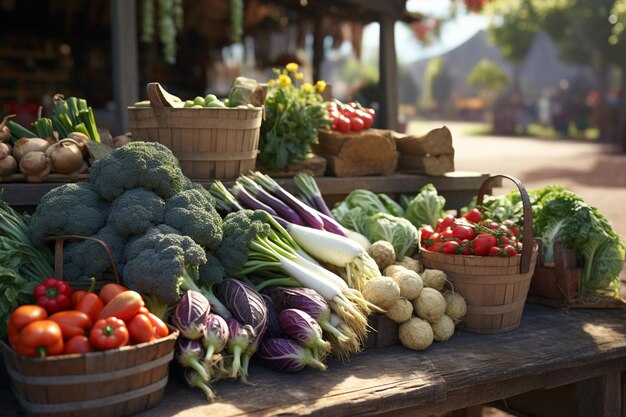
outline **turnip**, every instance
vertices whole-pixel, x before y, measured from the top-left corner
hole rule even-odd
[[[46,154],[50,159],[52,171],[56,173],[66,174],[70,174],[78,170],[81,166],[83,162],[83,154],[78,143],[73,139],[64,139],[46,149]]]
[[[19,159],[19,170],[25,175],[28,182],[41,182],[46,179],[51,170],[51,166],[49,158],[41,151],[33,151],[28,153]]]
[[[408,269],[403,266],[398,264],[393,264],[383,269],[383,275],[393,277],[394,274]]]
[[[435,269],[425,269],[421,275],[422,280],[425,286],[441,291],[444,287],[447,281],[447,277],[444,271]]]
[[[362,294],[365,299],[371,303],[381,308],[385,309],[393,305],[400,297],[400,288],[396,282],[391,277],[379,276],[366,281],[363,288]]]
[[[8,143],[6,143],[0,142],[0,159],[2,159],[12,154],[12,148],[10,144]]]
[[[378,266],[381,271],[391,265],[395,260],[395,251],[393,245],[389,242],[383,240],[379,240],[371,244],[367,250],[367,252],[374,260]]]
[[[400,289],[401,296],[409,300],[413,300],[419,297],[424,285],[420,276],[414,271],[405,269],[396,273],[391,278],[399,285]]]
[[[429,323],[417,317],[413,317],[399,326],[399,338],[402,345],[407,348],[415,350],[424,350],[432,344],[434,337],[432,329]]]
[[[412,258],[408,256],[404,256],[401,260],[396,262],[397,263],[394,264],[403,266],[408,269],[419,273],[422,271],[422,267],[420,262],[416,259]]]
[[[410,319],[413,313],[413,307],[412,302],[401,296],[397,301],[386,310],[385,315],[393,321],[398,323],[402,323]]]
[[[448,316],[444,314],[440,319],[435,322],[431,324],[434,340],[440,342],[444,342],[448,340],[454,333],[455,327],[453,320]]]
[[[446,309],[446,301],[442,294],[438,291],[432,288],[425,287],[422,290],[419,297],[412,302],[416,313],[419,317],[431,323],[435,322],[441,318],[444,314]]]
[[[6,155],[4,158],[0,159],[0,177],[4,177],[16,173],[18,169],[18,165],[16,159],[11,155]]]
[[[15,142],[13,149],[13,155],[15,159],[19,162],[22,157],[28,153],[33,151],[44,152],[51,145],[47,140],[40,138],[21,138]]]
[[[459,293],[452,291],[447,291],[443,294],[446,301],[447,306],[446,307],[445,314],[449,316],[455,323],[459,323],[463,317],[467,314],[467,305],[465,299]]]

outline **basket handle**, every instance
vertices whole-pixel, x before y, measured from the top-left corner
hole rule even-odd
[[[164,90],[158,82],[152,82],[147,84],[147,94],[154,114],[160,126],[167,126],[167,117],[166,113],[165,108],[174,108],[173,104],[169,101]]]
[[[106,252],[111,262],[112,271],[114,275],[116,282],[120,283],[119,276],[114,257],[110,248],[104,241],[96,238],[77,235],[64,235],[56,238],[55,243],[55,249],[54,253],[55,265],[54,271],[56,279],[63,279],[63,248],[65,240],[89,240],[94,241],[100,244]]]
[[[523,205],[523,232],[522,239],[523,245],[521,254],[520,271],[523,274],[528,272],[530,268],[531,259],[533,247],[532,228],[532,215],[530,199],[524,185],[517,178],[504,174],[496,174],[487,178],[480,187],[477,197],[477,205],[482,206],[484,194],[491,188],[491,184],[494,179],[499,177],[508,179],[514,183],[518,189],[520,193]]]

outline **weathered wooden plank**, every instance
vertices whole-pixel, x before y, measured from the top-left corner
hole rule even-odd
[[[251,385],[245,386],[235,382],[219,381],[214,387],[221,400],[209,405],[200,391],[187,388],[177,379],[171,379],[166,392],[166,397],[159,406],[138,415],[154,417],[176,415],[180,417],[189,417],[201,415],[214,415],[222,417],[247,415],[252,416],[362,416],[375,415],[385,411],[423,405],[445,398],[445,385],[438,373],[423,353],[413,352],[399,346],[370,350],[354,356],[345,364],[329,360],[329,369],[325,372],[307,370],[294,374],[280,374],[259,366],[252,368],[250,374]]]
[[[611,373],[597,377],[584,380],[575,384],[577,398],[585,400],[578,402],[579,415],[587,417],[620,417],[621,413],[621,377],[620,372],[611,372]]]

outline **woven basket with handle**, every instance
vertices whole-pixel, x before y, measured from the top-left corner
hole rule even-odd
[[[508,257],[449,254],[430,252],[421,247],[420,252],[424,268],[444,270],[455,291],[465,298],[467,305],[467,315],[463,320],[463,328],[474,332],[485,333],[499,333],[513,330],[519,326],[524,306],[537,259],[538,245],[533,239],[531,205],[526,189],[518,179],[507,175],[494,175],[485,180],[478,191],[477,206],[482,205],[484,195],[495,178],[501,177],[511,180],[517,187],[521,195],[524,213],[522,242],[523,246],[521,256]]]

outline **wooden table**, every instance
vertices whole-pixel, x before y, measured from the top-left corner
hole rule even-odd
[[[163,400],[156,407],[140,413],[136,417],[257,416],[370,416],[389,417],[428,416],[497,400],[540,389],[575,384],[578,397],[579,416],[589,417],[622,417],[620,398],[620,373],[626,371],[626,316],[623,310],[561,310],[527,304],[520,327],[513,331],[492,336],[459,331],[447,343],[435,343],[423,352],[411,351],[398,345],[385,348],[372,349],[353,356],[349,363],[344,364],[331,360],[327,371],[322,372],[310,369],[294,374],[280,374],[253,363],[250,374],[250,386],[233,381],[219,381],[214,387],[221,400],[209,405],[200,390],[187,388],[174,367]],[[7,387],[0,389],[1,416],[22,416],[15,398]]]
[[[445,197],[447,201],[446,208],[457,209],[468,203],[476,194],[480,186],[489,175],[473,172],[456,171],[440,176],[434,176],[399,174],[387,176],[339,177],[317,177],[316,182],[329,205],[339,201],[352,190],[359,188],[367,189],[376,192],[383,192],[391,195],[408,194],[417,194],[424,185],[431,183],[435,186],[439,193]],[[4,189],[4,199],[10,205],[16,207],[32,207],[37,205],[44,194],[64,183],[47,182],[30,184],[22,183],[0,183],[0,188]],[[290,191],[295,192],[296,188],[292,178],[275,178],[278,182]],[[206,187],[211,186],[211,181],[199,182]],[[500,183],[498,179],[493,185],[497,187]],[[226,185],[230,185],[233,181],[224,181]]]

